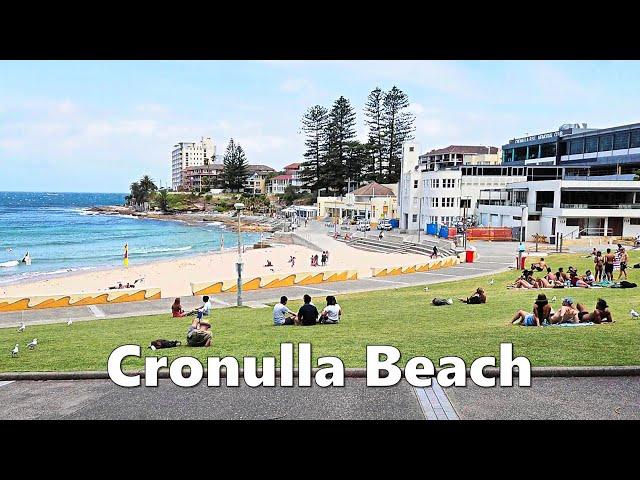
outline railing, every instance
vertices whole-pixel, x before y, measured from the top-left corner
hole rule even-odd
[[[570,238],[574,238],[579,239],[581,235],[588,236],[612,236],[613,232],[613,228],[604,228],[588,227],[586,228],[578,228],[572,231],[567,234],[562,235],[564,239]]]
[[[627,204],[605,205],[581,204],[573,204],[561,203],[560,208],[575,209],[636,209],[640,209],[640,204]]]

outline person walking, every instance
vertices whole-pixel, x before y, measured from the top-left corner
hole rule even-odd
[[[129,265],[129,258],[128,245],[129,244],[125,243],[124,248],[123,263],[125,267],[128,267]]]

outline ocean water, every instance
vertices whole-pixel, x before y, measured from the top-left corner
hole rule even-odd
[[[91,206],[122,205],[126,194],[71,193],[15,192],[0,192],[0,263],[21,259],[28,250],[32,259],[31,266],[22,264],[12,267],[0,267],[0,284],[9,284],[17,281],[34,280],[68,272],[122,265],[123,247],[128,242],[130,266],[157,260],[164,260],[212,251],[220,251],[222,237],[225,248],[237,246],[237,234],[226,230],[214,222],[196,226],[191,226],[178,222],[143,219],[130,216],[97,215],[87,211]],[[260,240],[260,233],[243,233],[243,243],[248,244]]]

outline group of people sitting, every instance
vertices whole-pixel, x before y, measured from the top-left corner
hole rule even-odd
[[[579,275],[577,269],[569,265],[567,273],[561,266],[554,274],[551,267],[545,265],[546,273],[543,277],[537,278],[534,277],[534,270],[542,271],[536,268],[534,263],[530,269],[524,269],[511,287],[532,289],[537,288],[554,288],[577,287],[588,288],[594,286],[596,280],[591,270],[587,270],[584,275]],[[542,263],[545,260],[541,259]]]
[[[275,326],[290,325],[308,326],[318,324],[338,324],[342,315],[342,311],[334,295],[326,296],[326,305],[320,313],[319,313],[310,296],[306,293],[303,298],[304,303],[296,313],[292,311],[286,306],[288,299],[286,296],[282,296],[279,303],[274,306],[273,313],[273,321]]]
[[[338,324],[342,314],[341,306],[337,303],[335,296],[326,296],[326,305],[320,313],[311,301],[311,297],[305,293],[303,299],[304,303],[297,313],[291,311],[286,305],[288,301],[287,296],[282,296],[279,303],[274,306],[273,313],[273,321],[275,326],[288,325],[299,325],[306,326],[318,324]],[[192,347],[210,347],[212,338],[211,329],[211,323],[203,318],[211,315],[212,306],[209,296],[204,295],[202,305],[188,312],[183,309],[180,298],[175,298],[171,308],[173,318],[180,318],[190,316],[195,316],[187,331],[187,344]]]
[[[329,255],[328,251],[322,251],[322,253],[320,257],[316,254],[311,256],[311,266],[319,266],[319,260],[321,266],[326,266],[328,259]]]
[[[568,297],[562,300],[562,305],[559,310],[554,311],[545,294],[540,293],[533,305],[531,313],[524,310],[518,310],[510,322],[509,325],[534,326],[540,326],[567,323],[592,323],[597,324],[614,322],[605,299],[598,299],[594,310],[590,313],[584,305],[579,303],[574,306],[574,302],[572,298]]]

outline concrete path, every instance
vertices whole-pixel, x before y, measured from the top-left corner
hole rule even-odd
[[[498,420],[536,419],[591,420],[640,419],[640,377],[533,378],[531,388],[482,388],[474,386],[442,388],[435,384],[431,388],[417,389],[403,381],[393,387],[366,387],[365,379],[347,378],[344,387],[263,387],[251,388],[241,383],[240,387],[206,387],[206,380],[192,388],[177,387],[168,380],[161,380],[158,388],[139,387],[130,389],[118,387],[109,380],[41,381],[0,382],[0,419],[287,419],[425,420],[485,419]]]

